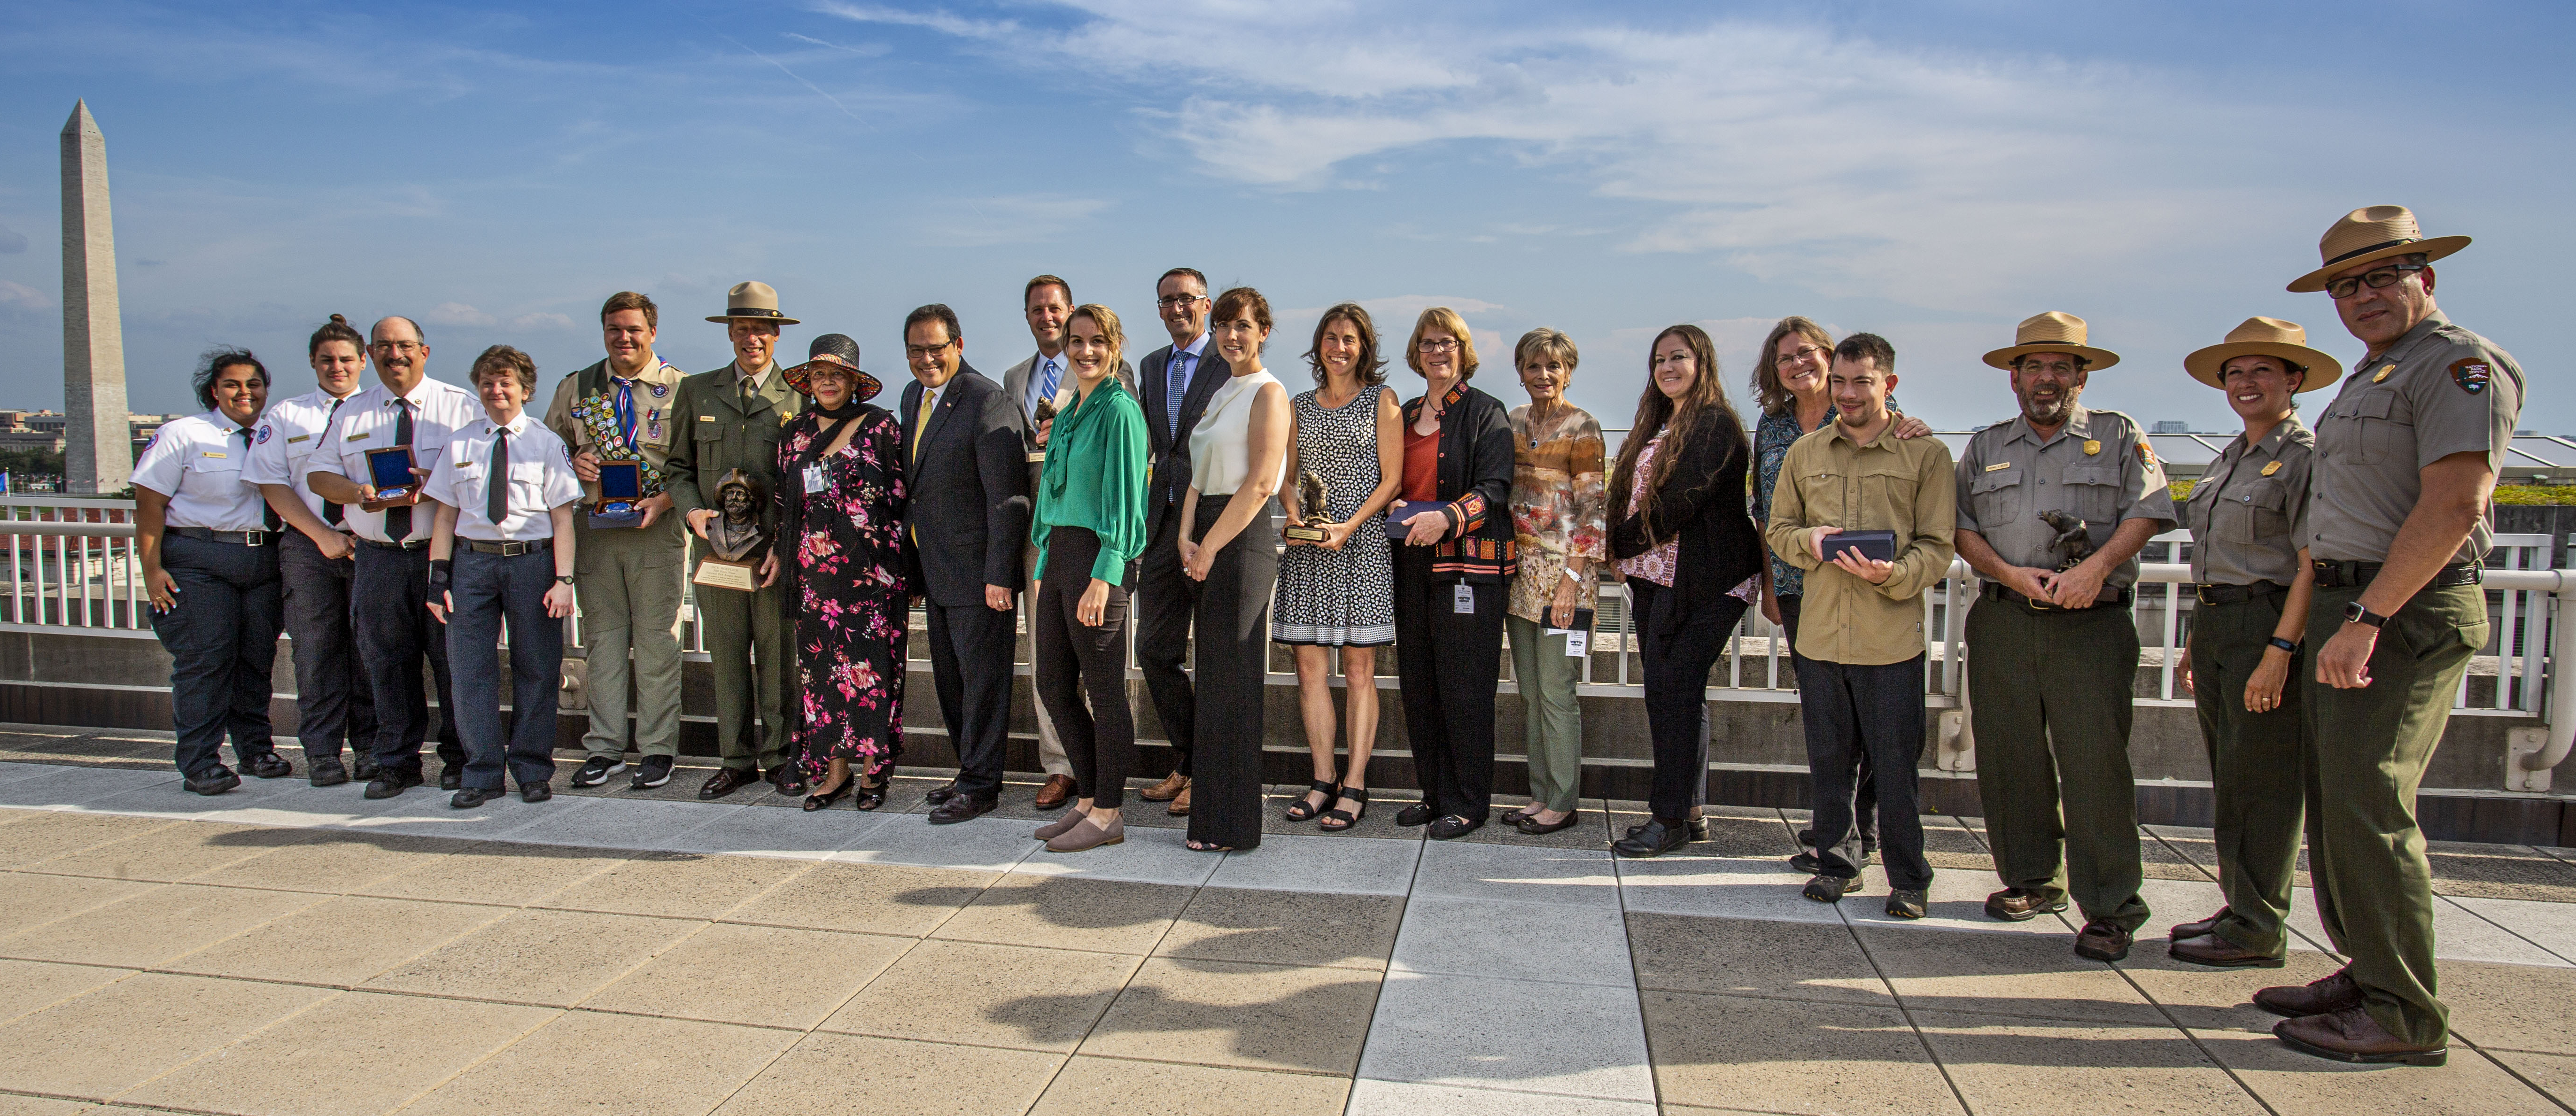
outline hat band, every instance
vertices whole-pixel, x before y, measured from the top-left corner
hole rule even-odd
[[[2417,237],[2410,237],[2387,241],[2357,249],[2334,257],[2325,261],[2323,266],[2330,267],[2338,263],[2366,254],[2388,248],[2418,242],[2423,238]]]
[[[762,317],[771,318],[784,317],[781,312],[773,308],[732,307],[727,310],[727,317]]]

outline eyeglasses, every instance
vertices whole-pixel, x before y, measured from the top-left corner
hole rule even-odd
[[[1778,367],[1785,367],[1819,358],[1827,351],[1821,346],[1809,345],[1800,348],[1791,353],[1777,357],[1775,362]]]
[[[1178,294],[1160,297],[1157,301],[1158,306],[1167,309],[1183,306],[1193,302],[1204,301],[1208,297],[1203,294]]]
[[[2375,268],[2359,276],[2338,278],[2330,281],[2326,289],[2332,298],[2341,299],[2352,297],[2364,284],[2373,289],[2385,289],[2401,281],[2405,273],[2425,270],[2426,265],[2418,263],[2400,263]]]
[[[1460,348],[1460,342],[1454,339],[1445,340],[1425,340],[1417,343],[1416,348],[1419,352],[1428,354],[1449,352]]]
[[[399,353],[407,353],[424,350],[426,346],[417,342],[401,341],[381,341],[372,343],[371,349],[389,351]]]
[[[944,341],[936,345],[906,345],[906,351],[909,357],[917,359],[936,355],[948,348],[952,341]]]

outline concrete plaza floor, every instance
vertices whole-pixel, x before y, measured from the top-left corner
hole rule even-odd
[[[1037,850],[1025,784],[993,816],[935,829],[919,816],[930,773],[904,778],[883,812],[804,814],[763,786],[714,805],[692,800],[703,767],[640,795],[618,778],[600,792],[453,812],[434,788],[370,803],[355,785],[314,790],[298,775],[210,799],[184,794],[167,764],[168,734],[0,726],[0,1113],[947,1113],[1544,1113],[2563,1112],[2576,1097],[2576,853],[2514,846],[2437,846],[2443,990],[2458,1028],[2448,1067],[2353,1070],[2281,1049],[2248,993],[2332,971],[2311,915],[2286,970],[2220,973],[2171,962],[2158,935],[2116,966],[2077,960],[2062,919],[2006,926],[1977,913],[1992,880],[1974,819],[1929,818],[1938,879],[1932,919],[1904,924],[1881,915],[1884,881],[1834,907],[1797,897],[1792,811],[1723,810],[1711,841],[1651,862],[1618,862],[1604,846],[1635,804],[1586,802],[1587,824],[1537,840],[1492,825],[1462,842],[1427,843],[1392,825],[1394,794],[1348,837],[1277,820],[1259,850],[1220,856],[1187,852],[1160,805],[1134,803],[1126,845],[1065,858]],[[2156,928],[2216,909],[2207,832],[2156,828],[2145,835]]]

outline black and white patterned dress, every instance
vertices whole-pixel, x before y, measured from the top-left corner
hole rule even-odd
[[[1380,512],[1361,525],[1338,552],[1304,544],[1283,548],[1273,612],[1273,640],[1281,643],[1335,646],[1380,646],[1394,643],[1391,552]],[[1297,422],[1299,467],[1317,473],[1328,487],[1327,508],[1334,521],[1347,520],[1381,483],[1376,418],[1380,387],[1371,387],[1336,409],[1322,406],[1313,390],[1291,400]],[[1282,497],[1296,500],[1295,478],[1290,478]]]

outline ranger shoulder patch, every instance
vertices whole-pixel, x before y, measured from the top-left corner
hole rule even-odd
[[[2453,362],[2447,367],[2452,382],[2462,390],[2472,395],[2482,394],[2488,387],[2492,373],[2492,363],[2485,357],[2466,357]]]

